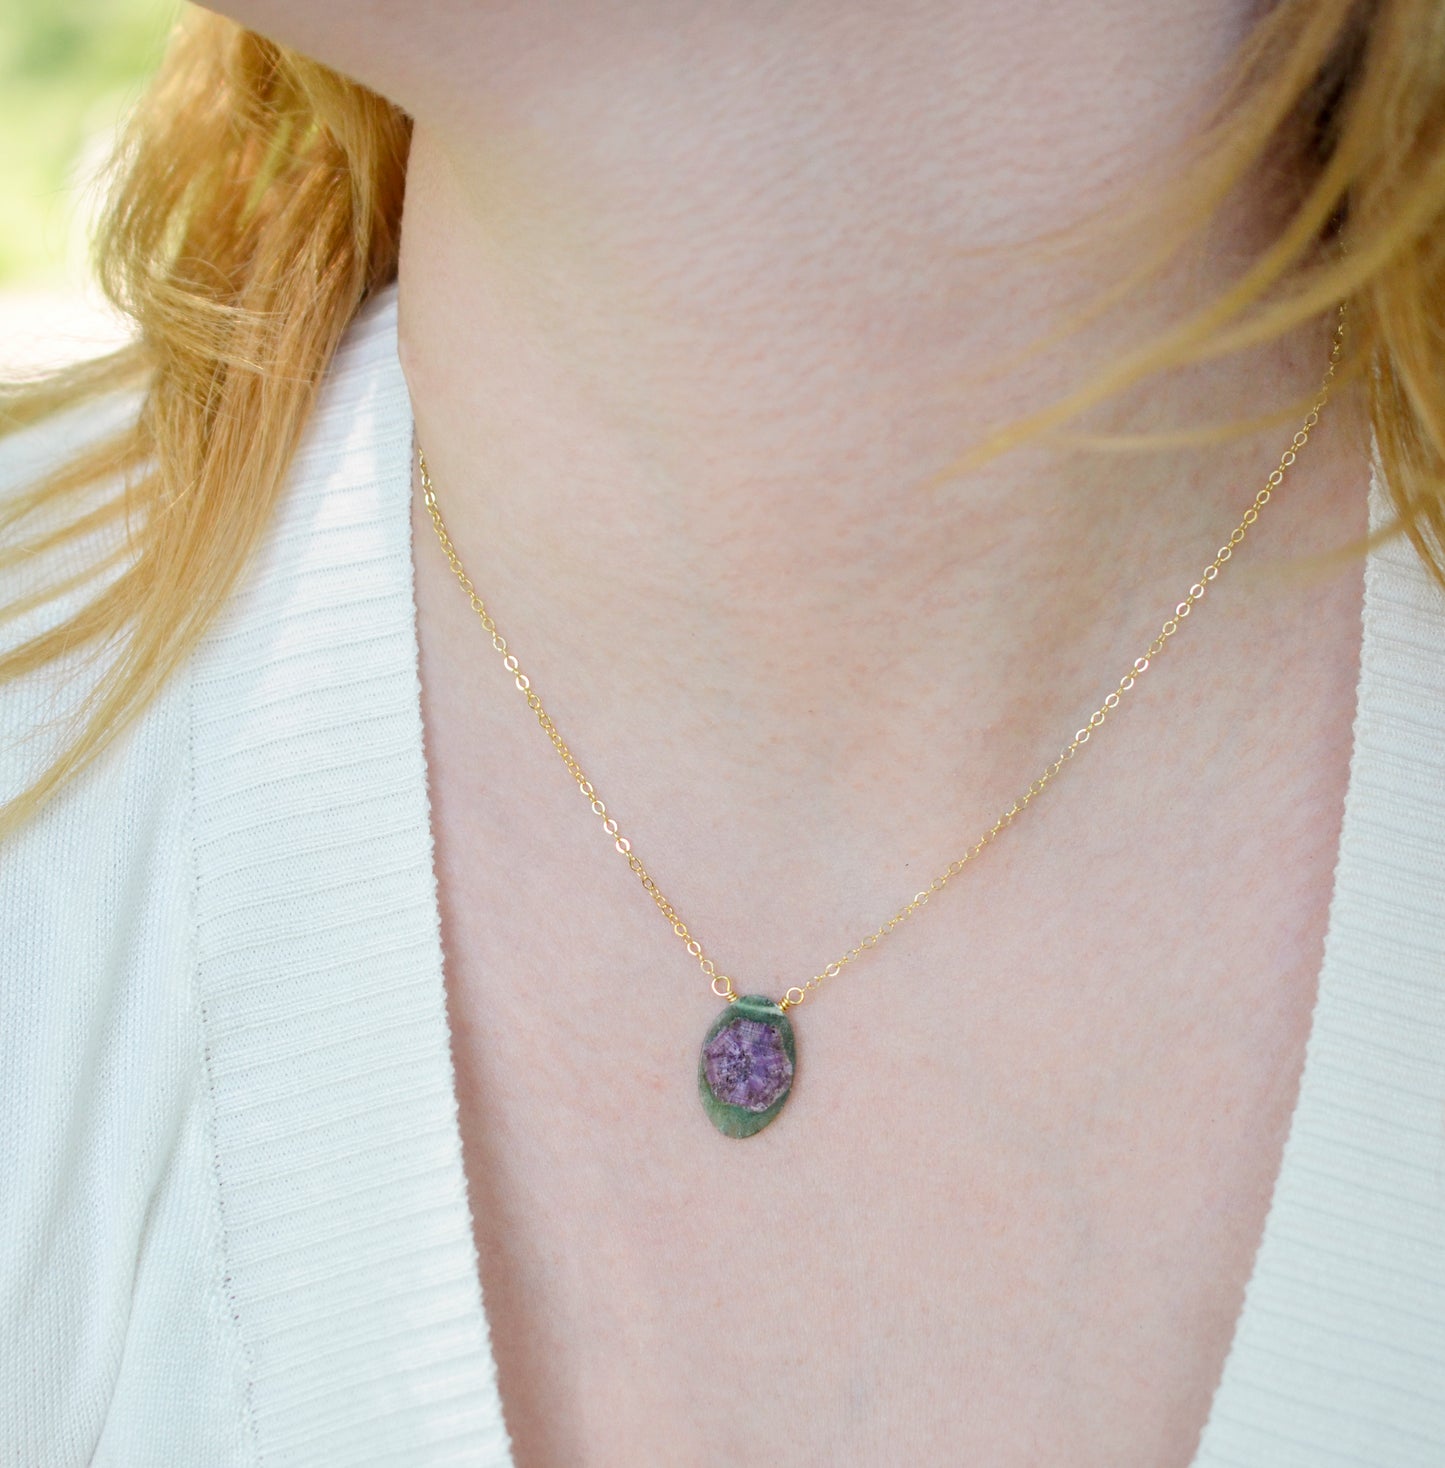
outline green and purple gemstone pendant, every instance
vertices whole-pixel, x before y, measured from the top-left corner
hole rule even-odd
[[[726,1136],[741,1138],[756,1134],[777,1116],[792,1090],[796,1061],[792,1023],[779,1005],[764,995],[744,995],[729,1003],[708,1029],[700,1053],[698,1081],[702,1103],[714,1125]]]

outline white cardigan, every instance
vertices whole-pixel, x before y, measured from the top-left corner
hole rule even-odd
[[[17,1468],[216,1468],[365,1465],[506,1467],[510,1461],[474,1256],[446,1026],[439,918],[423,748],[410,534],[410,404],[396,354],[396,288],[365,307],[340,350],[264,547],[219,622],[139,724],[0,853],[0,1464]],[[1302,1088],[1245,1302],[1195,1468],[1441,1468],[1445,1463],[1445,599],[1403,539],[1369,558],[1352,763],[1325,951]],[[53,681],[0,685],[0,795],[14,794],[39,755],[12,742],[52,713]],[[0,484],[18,482],[125,403],[56,421],[3,444]],[[43,624],[35,613],[4,631],[7,645]],[[1387,507],[1371,484],[1372,521]]]

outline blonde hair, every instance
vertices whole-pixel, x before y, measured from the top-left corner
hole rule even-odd
[[[139,393],[141,408],[116,432],[17,494],[1,514],[0,570],[124,520],[128,543],[115,553],[0,607],[0,622],[18,617],[124,564],[81,609],[0,656],[0,684],[56,662],[75,649],[124,646],[74,709],[67,742],[28,787],[0,808],[0,839],[19,827],[138,717],[206,631],[263,535],[334,349],[362,302],[395,278],[411,121],[396,107],[358,84],[211,13],[193,10],[181,24],[117,151],[114,188],[97,241],[98,276],[109,298],[136,323],[136,343],[107,358],[2,389],[0,430],[12,430],[119,388]],[[1140,273],[1157,270],[1285,136],[1306,137],[1313,160],[1276,238],[1229,291],[1014,434],[1046,429],[1155,371],[1268,340],[1345,301],[1350,319],[1342,375],[1362,379],[1386,483],[1398,518],[1388,533],[1407,534],[1445,587],[1445,90],[1445,20],[1435,0],[1278,0],[1244,42],[1229,92],[1197,140],[1168,197],[1151,201],[1159,246]],[[14,533],[30,516],[76,508],[23,540]],[[118,487],[98,503],[89,490]]]

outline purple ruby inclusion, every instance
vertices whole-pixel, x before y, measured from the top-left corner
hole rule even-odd
[[[709,1087],[718,1100],[754,1112],[765,1111],[788,1091],[794,1071],[777,1026],[741,1017],[720,1030],[704,1047],[705,1072]]]

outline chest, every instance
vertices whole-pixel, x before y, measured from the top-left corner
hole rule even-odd
[[[696,1098],[697,1047],[718,1006],[629,873],[582,820],[518,819],[466,799],[459,767],[452,799],[435,800],[447,972],[463,1135],[487,1312],[518,1468],[611,1461],[828,1463],[1187,1464],[1209,1409],[1268,1207],[1303,1059],[1327,912],[1339,810],[1281,791],[1268,839],[1232,851],[1188,847],[1191,810],[1168,815],[1139,848],[1121,828],[1089,858],[1078,829],[1036,814],[1036,840],[1001,842],[927,911],[795,1011],[799,1074],[779,1121],[745,1142],[718,1136]],[[1338,793],[1342,762],[1317,790]],[[446,757],[432,760],[445,793]]]
[[[517,1468],[609,1463],[845,1465],[1063,1462],[1112,1468],[1188,1468],[1232,1339],[1296,1100],[1323,949],[1350,757],[1359,591],[1342,581],[1244,667],[1198,677],[1198,707],[1171,705],[1166,721],[1121,726],[921,912],[794,1010],[798,1077],[778,1121],[745,1141],[720,1137],[702,1111],[696,1085],[699,1046],[720,1002],[586,810],[547,742],[484,666],[470,683],[444,644],[422,642],[423,707],[459,1115],[486,1311]],[[869,931],[873,903],[849,932],[810,926],[809,904],[780,905],[737,890],[702,936],[720,950],[746,942],[762,961],[734,971],[740,991],[778,994]],[[695,874],[746,871],[749,832],[708,831],[705,843],[661,842],[659,880],[690,921],[708,902]],[[418,595],[437,626],[451,588],[421,583]],[[762,833],[786,853],[788,830]]]

